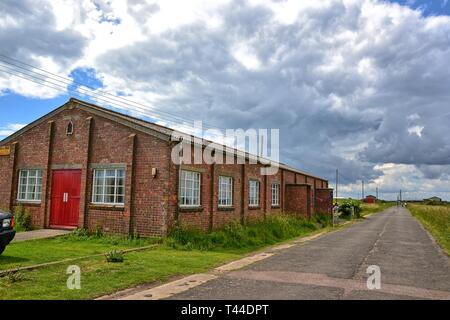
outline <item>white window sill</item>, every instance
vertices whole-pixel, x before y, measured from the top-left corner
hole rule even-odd
[[[41,204],[42,202],[41,200],[37,201],[29,200],[21,200],[17,199],[16,201],[19,203],[24,204]]]
[[[120,203],[104,203],[92,202],[91,204],[95,206],[100,206],[117,207],[123,207],[126,206],[122,203],[118,204]]]

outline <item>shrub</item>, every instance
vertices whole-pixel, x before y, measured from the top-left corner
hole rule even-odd
[[[85,228],[77,228],[71,232],[71,236],[75,237],[84,238],[88,238],[89,236],[89,231]]]
[[[19,231],[28,231],[32,230],[32,218],[27,209],[26,209],[21,205],[19,205],[15,207],[14,216],[16,228]]]
[[[347,200],[342,203],[341,203],[339,207],[339,211],[344,218],[346,217],[350,217],[352,213],[352,208],[354,209],[354,213],[355,217],[360,218],[362,209],[361,205],[359,201],[351,200]]]
[[[105,255],[106,257],[107,262],[116,263],[125,261],[124,260],[124,256],[123,252],[115,250],[112,250]]]

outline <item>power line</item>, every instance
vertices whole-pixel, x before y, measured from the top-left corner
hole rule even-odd
[[[33,73],[50,78],[50,79],[55,80],[53,77],[63,80],[67,85],[77,84],[86,88],[80,88],[86,91],[90,91],[92,94],[104,96],[117,102],[124,103],[131,106],[142,110],[142,106],[146,112],[149,109],[154,111],[156,113],[165,114],[169,117],[177,118],[177,120],[187,120],[194,121],[193,119],[189,119],[189,117],[181,117],[165,111],[155,109],[154,107],[142,104],[123,97],[117,96],[104,91],[93,88],[89,86],[74,79],[65,77],[20,61],[16,59],[0,54],[0,57],[3,57],[19,63],[28,67],[28,68],[18,65],[0,58],[2,62]],[[44,74],[39,73],[29,69],[32,68],[40,71],[44,73]],[[216,126],[212,126],[210,127],[219,128]]]
[[[95,101],[104,101],[109,105],[119,109],[124,109],[124,107],[122,106],[100,97],[94,97],[88,94],[80,95],[79,92],[70,89],[64,86],[59,85],[52,82],[44,83],[38,78],[27,75],[22,75],[2,69],[0,67],[0,71],[7,73],[16,77],[18,77],[52,89],[64,93],[69,93],[75,96],[84,98],[84,96],[88,96]],[[186,128],[191,129],[186,124],[180,123],[172,120],[168,121],[167,119],[160,119],[176,125],[182,128]],[[142,112],[143,114],[154,118],[154,117],[150,115],[146,112]]]
[[[76,84],[82,87],[77,89],[87,96],[94,96],[96,100],[103,101],[110,104],[115,103],[125,104],[126,105],[133,108],[134,110],[150,116],[154,118],[155,117],[147,112],[152,111],[159,116],[160,120],[168,121],[176,123],[190,121],[195,121],[195,120],[186,116],[180,116],[166,111],[155,109],[155,107],[150,106],[122,97],[117,96],[107,92],[93,88],[74,79],[65,77],[59,75],[7,56],[0,54],[0,61],[10,66],[1,65],[13,71],[21,73],[39,80],[49,82],[54,85],[60,86],[59,83],[62,82],[68,86]],[[206,127],[225,130],[224,128],[206,123],[201,124]],[[59,81],[56,84],[48,80]],[[30,69],[30,68],[41,71],[42,73]],[[16,62],[22,65],[11,62],[12,61]],[[104,97],[100,100],[99,96]],[[11,60],[11,61],[5,60],[5,58]],[[123,110],[123,106],[119,108]],[[25,72],[20,70],[25,70]]]

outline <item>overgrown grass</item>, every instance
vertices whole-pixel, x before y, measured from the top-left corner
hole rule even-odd
[[[238,222],[230,223],[220,230],[216,230],[209,233],[191,228],[175,228],[166,240],[166,244],[176,249],[193,250],[191,249],[206,250],[243,249],[249,250],[273,244],[300,236],[330,225],[331,221],[330,216],[320,215],[316,215],[312,220],[296,218],[288,215],[279,215],[268,217],[267,219],[243,225]]]
[[[428,205],[412,204],[408,204],[408,208],[413,215],[418,219],[433,236],[446,252],[450,255],[450,206],[446,205]]]

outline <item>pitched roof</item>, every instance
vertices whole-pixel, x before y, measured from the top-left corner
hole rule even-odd
[[[75,107],[86,110],[86,111],[111,120],[115,121],[139,131],[152,135],[170,142],[172,134],[177,130],[172,129],[138,118],[115,111],[81,100],[72,97],[63,105],[29,124],[11,135],[0,141],[0,146],[10,142],[18,136],[65,110]],[[301,170],[296,169],[282,163],[278,163],[279,167],[283,169],[325,181],[328,181],[326,179],[316,176]],[[232,147],[233,152],[239,157],[243,157],[246,159],[250,159],[258,161],[258,156],[233,148]],[[214,142],[208,140],[202,139],[204,146]],[[265,159],[273,164],[277,164],[276,162]],[[214,143],[219,146],[224,146],[216,143]],[[193,138],[195,136],[189,135]]]
[[[438,201],[442,200],[442,198],[435,196],[432,197],[424,199],[425,200],[440,200]]]

